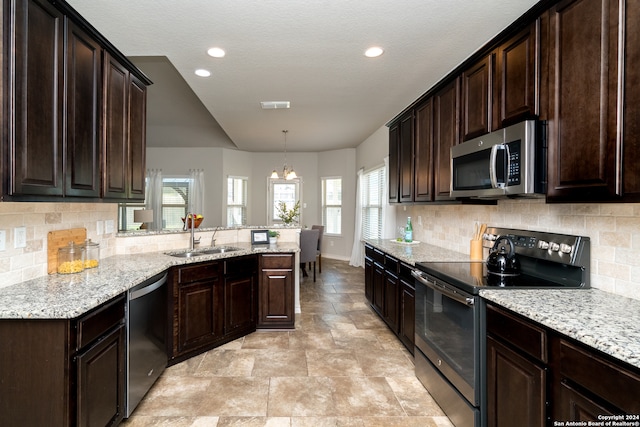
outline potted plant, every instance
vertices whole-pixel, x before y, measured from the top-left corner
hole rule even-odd
[[[277,242],[277,237],[278,237],[280,233],[278,231],[274,230],[269,230],[268,233],[269,239],[269,243],[272,244],[276,244]]]
[[[278,216],[285,225],[290,225],[295,222],[299,219],[300,209],[300,201],[298,200],[291,209],[287,209],[286,203],[284,201],[280,201],[277,206],[277,212]]]

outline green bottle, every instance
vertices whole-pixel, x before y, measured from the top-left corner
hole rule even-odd
[[[405,242],[410,243],[413,241],[413,230],[411,221],[411,217],[407,217],[407,223],[405,227]]]

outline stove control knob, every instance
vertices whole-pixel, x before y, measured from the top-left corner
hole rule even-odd
[[[555,252],[559,251],[560,247],[559,244],[552,242],[549,243],[550,247],[550,250]]]
[[[560,244],[560,252],[564,253],[569,254],[572,252],[572,246],[564,243]]]
[[[538,248],[544,250],[550,249],[549,248],[549,243],[545,241],[541,240],[539,240],[538,243]]]
[[[495,241],[497,238],[497,236],[493,234],[489,234],[487,232],[484,236],[486,240],[491,241]]]

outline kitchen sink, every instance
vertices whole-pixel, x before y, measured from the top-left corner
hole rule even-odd
[[[200,252],[200,253],[205,254],[215,254],[231,252],[237,251],[239,250],[238,248],[230,247],[214,247],[212,248],[206,249]]]
[[[166,254],[174,257],[187,258],[188,258],[196,256],[200,256],[204,254],[201,252],[192,252],[188,251],[190,252],[176,252],[168,253]]]

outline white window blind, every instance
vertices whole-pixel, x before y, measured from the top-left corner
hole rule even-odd
[[[227,226],[232,227],[232,226],[247,225],[247,210],[248,178],[244,177],[238,177],[228,176],[227,195]]]
[[[364,187],[361,194],[362,200],[362,237],[366,239],[377,239],[381,238],[382,224],[382,207],[384,194],[383,194],[385,175],[385,167],[381,167],[364,173]]]
[[[327,234],[332,234],[341,235],[342,191],[342,178],[322,178],[322,223],[325,228],[324,232]]]

